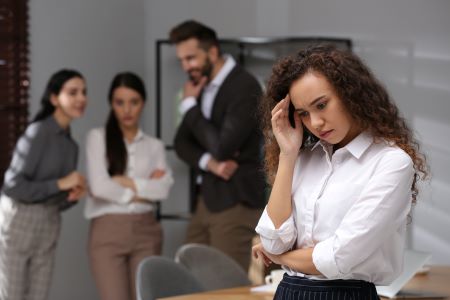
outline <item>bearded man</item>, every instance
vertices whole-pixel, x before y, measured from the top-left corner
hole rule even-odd
[[[186,242],[207,244],[221,250],[237,261],[246,271],[249,267],[252,238],[255,234],[254,229],[265,205],[265,180],[262,170],[261,157],[262,138],[256,115],[259,99],[262,93],[260,85],[255,77],[238,65],[230,55],[222,54],[216,34],[214,30],[196,21],[188,20],[171,29],[170,39],[176,48],[176,53],[182,68],[189,75],[183,90],[183,99],[179,107],[182,119],[177,131],[174,143],[176,153],[184,161],[191,166],[196,173],[196,208],[188,228]]]

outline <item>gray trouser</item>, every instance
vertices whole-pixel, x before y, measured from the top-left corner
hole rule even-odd
[[[47,299],[52,274],[54,258],[60,229],[60,214],[57,206],[49,206],[41,204],[29,205],[19,203],[2,194],[0,201],[0,300],[43,300]]]

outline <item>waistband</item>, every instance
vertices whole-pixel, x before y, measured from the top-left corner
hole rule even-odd
[[[335,290],[338,289],[345,289],[370,290],[375,289],[375,285],[369,282],[361,280],[350,279],[346,280],[342,279],[334,280],[317,280],[306,278],[307,277],[292,276],[285,273],[282,280],[279,284],[289,287],[294,287],[300,288],[304,290],[315,291],[322,291],[325,289]]]
[[[19,209],[23,211],[41,211],[45,213],[52,214],[59,213],[59,206],[56,204],[38,203],[34,203],[30,204],[21,202],[10,197],[3,193],[2,193],[0,197],[0,205],[3,212],[11,212],[15,210]]]

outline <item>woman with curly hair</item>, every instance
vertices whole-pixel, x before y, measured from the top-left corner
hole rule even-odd
[[[272,262],[282,265],[286,271],[274,299],[378,299],[375,285],[387,285],[401,273],[408,215],[417,195],[416,181],[427,176],[426,164],[412,133],[385,89],[358,57],[350,52],[341,50],[331,46],[316,46],[301,51],[295,56],[284,58],[274,66],[262,106],[266,156],[266,171],[272,185],[269,201],[256,228],[263,242],[253,247],[253,256],[262,258],[267,265]]]

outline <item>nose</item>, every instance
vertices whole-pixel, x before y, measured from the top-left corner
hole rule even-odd
[[[80,93],[79,98],[78,96],[78,101],[83,103],[87,102],[87,97],[85,93]]]
[[[124,106],[124,110],[127,115],[132,113],[133,107],[134,106],[130,103],[128,103]]]
[[[313,128],[319,130],[323,127],[324,123],[325,123],[324,120],[320,114],[316,114],[312,113],[310,114],[311,126]]]

